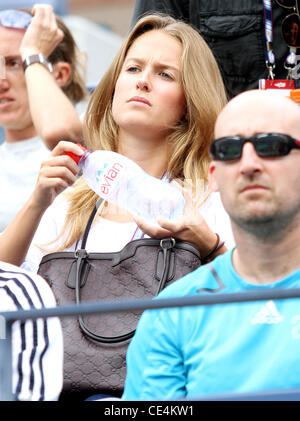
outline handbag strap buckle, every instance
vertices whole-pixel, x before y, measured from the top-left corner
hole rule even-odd
[[[88,254],[86,250],[84,249],[78,249],[74,252],[74,256],[77,258],[79,258],[83,259],[88,257]]]
[[[165,238],[160,241],[160,244],[161,248],[166,249],[170,249],[174,247],[176,243],[176,240],[174,238],[170,237],[171,238]]]

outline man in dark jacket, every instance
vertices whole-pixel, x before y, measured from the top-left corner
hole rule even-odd
[[[211,48],[219,64],[229,98],[245,90],[258,88],[258,79],[268,78],[268,70],[266,66],[266,47],[264,9],[263,0],[183,0],[136,0],[132,23],[133,25],[142,14],[156,11],[166,13],[178,19],[182,19],[188,22],[198,29]],[[281,35],[281,24],[285,16],[293,13],[293,8],[283,8],[275,1],[271,1],[273,26],[273,46],[276,66],[274,70],[276,79],[286,79],[287,71],[284,66],[285,60],[290,52]],[[295,85],[300,88],[300,84],[296,78]]]

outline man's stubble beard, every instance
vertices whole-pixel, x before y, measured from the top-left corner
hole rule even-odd
[[[247,217],[248,216],[241,217],[237,215],[231,215],[231,218],[234,224],[236,224],[239,228],[248,233],[253,235],[260,240],[265,239],[276,238],[281,237],[285,234],[290,233],[294,226],[298,225],[300,218],[300,202],[291,209],[285,211],[279,212],[275,212],[263,215],[255,215]]]

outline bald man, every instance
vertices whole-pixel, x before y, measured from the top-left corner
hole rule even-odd
[[[166,288],[158,297],[163,298],[203,294],[218,294],[281,288],[298,288],[300,283],[300,139],[300,109],[292,100],[261,91],[248,91],[232,99],[220,114],[215,127],[215,139],[211,147],[212,160],[209,173],[212,190],[220,192],[224,206],[230,216],[236,247]],[[235,393],[247,393],[300,387],[300,318],[299,299],[262,301],[197,307],[188,307],[144,312],[128,351],[127,360],[128,367],[123,400],[160,400],[204,398],[208,395]]]

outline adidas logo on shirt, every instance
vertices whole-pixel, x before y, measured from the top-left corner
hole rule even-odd
[[[260,311],[255,314],[251,321],[252,324],[275,324],[280,323],[283,319],[283,318],[278,311],[273,301],[271,300],[264,305]]]

